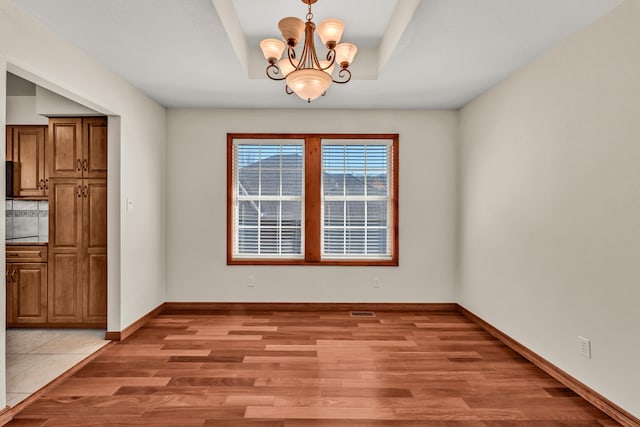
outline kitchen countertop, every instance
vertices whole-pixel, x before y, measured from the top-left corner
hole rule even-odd
[[[6,240],[6,245],[41,245],[45,246],[48,245],[48,240],[45,236],[44,238],[26,238],[10,239]]]

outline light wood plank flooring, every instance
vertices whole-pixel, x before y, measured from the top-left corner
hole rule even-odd
[[[612,426],[617,424],[597,409],[509,349],[459,313],[375,312],[376,317],[352,317],[348,311],[306,311],[207,312],[166,312],[153,319],[125,341],[107,346],[94,360],[18,414],[8,426],[252,426],[513,426]]]

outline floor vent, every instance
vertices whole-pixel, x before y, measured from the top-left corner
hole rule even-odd
[[[351,311],[350,313],[351,317],[376,317],[374,312],[370,311]]]

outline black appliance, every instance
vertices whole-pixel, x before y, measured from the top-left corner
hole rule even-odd
[[[19,162],[6,161],[5,165],[6,175],[6,198],[12,198],[18,195],[19,191],[20,169],[19,171],[20,166]]]

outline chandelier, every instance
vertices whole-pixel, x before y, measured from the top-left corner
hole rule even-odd
[[[319,59],[315,49],[314,38],[315,26],[310,6],[318,0],[300,0],[309,6],[305,22],[295,17],[288,17],[281,19],[278,25],[285,43],[277,39],[265,39],[260,42],[260,47],[269,64],[266,69],[267,76],[273,80],[286,80],[285,92],[290,95],[294,93],[300,98],[309,102],[325,94],[331,83],[343,84],[349,82],[351,78],[349,67],[357,51],[357,47],[351,43],[339,43],[344,29],[344,24],[340,19],[331,18],[320,22],[317,27],[318,36],[328,51],[324,60]],[[304,33],[304,43],[298,60],[295,48],[302,39]],[[337,63],[339,69],[334,77],[333,72]],[[287,53],[286,57],[280,60],[286,47]]]

